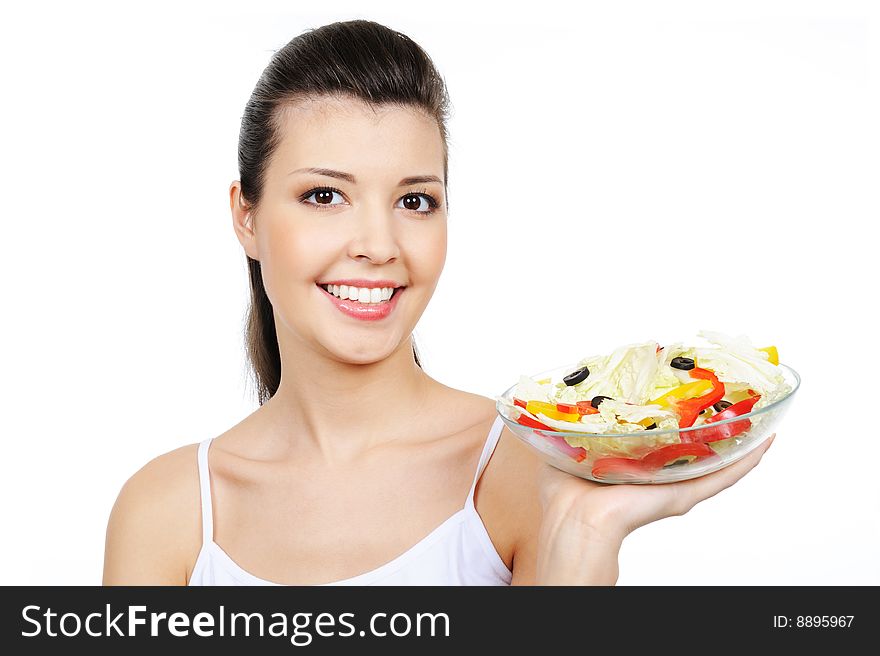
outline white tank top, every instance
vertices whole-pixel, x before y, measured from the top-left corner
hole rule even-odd
[[[476,485],[498,442],[503,426],[501,418],[497,417],[490,431],[480,457],[478,465],[465,505],[417,543],[392,560],[379,567],[356,576],[321,585],[510,585],[512,574],[498,554],[474,505],[474,493]],[[198,451],[198,465],[200,482],[203,536],[201,549],[191,575],[188,585],[285,585],[257,577],[239,566],[213,539],[213,519],[208,462],[208,450],[214,438],[208,438],[200,443]]]

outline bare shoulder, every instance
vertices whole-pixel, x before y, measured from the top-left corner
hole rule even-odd
[[[178,448],[153,458],[131,476],[122,486],[109,517],[105,541],[103,585],[185,585],[188,579],[187,568],[200,546],[200,505],[197,458],[198,443]]]
[[[533,584],[537,554],[537,538],[542,517],[538,484],[542,461],[504,425],[499,441],[481,480],[482,491],[485,510],[484,519],[499,552],[514,572],[512,584]],[[494,413],[495,401],[486,397],[482,397]]]
[[[500,439],[481,479],[479,488],[487,495],[497,493],[499,497],[511,499],[522,499],[531,498],[533,492],[537,492],[537,481],[542,461],[504,425]],[[456,390],[455,407],[459,409],[458,416],[468,416],[477,419],[481,430],[474,434],[483,441],[489,428],[498,416],[494,400],[482,395]],[[492,482],[484,485],[484,479]]]

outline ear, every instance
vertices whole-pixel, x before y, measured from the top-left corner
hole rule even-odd
[[[249,257],[258,261],[260,260],[256,235],[254,231],[254,214],[252,208],[248,206],[241,194],[241,185],[238,179],[231,183],[229,191],[230,195],[230,205],[235,233],[240,243]]]

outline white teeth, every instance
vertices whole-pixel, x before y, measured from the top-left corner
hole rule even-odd
[[[322,286],[330,293],[344,300],[348,299],[367,304],[373,304],[388,301],[393,294],[395,288],[361,288],[344,285],[331,285]]]

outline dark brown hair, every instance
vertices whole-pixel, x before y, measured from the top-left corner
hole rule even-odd
[[[242,199],[254,211],[260,202],[266,172],[271,158],[282,138],[281,129],[284,107],[299,100],[326,97],[351,97],[359,99],[371,106],[392,105],[420,109],[437,120],[443,142],[444,184],[448,189],[448,127],[449,100],[445,84],[427,53],[407,36],[378,23],[366,20],[353,20],[334,23],[306,31],[293,39],[274,54],[258,81],[245,108],[241,123],[238,148],[238,160]],[[261,406],[277,391],[281,376],[281,364],[272,306],[265,291],[259,262],[246,255],[250,279],[251,301],[247,313],[245,333],[248,360],[255,379],[258,400]],[[417,365],[421,366],[413,340],[413,356]]]

